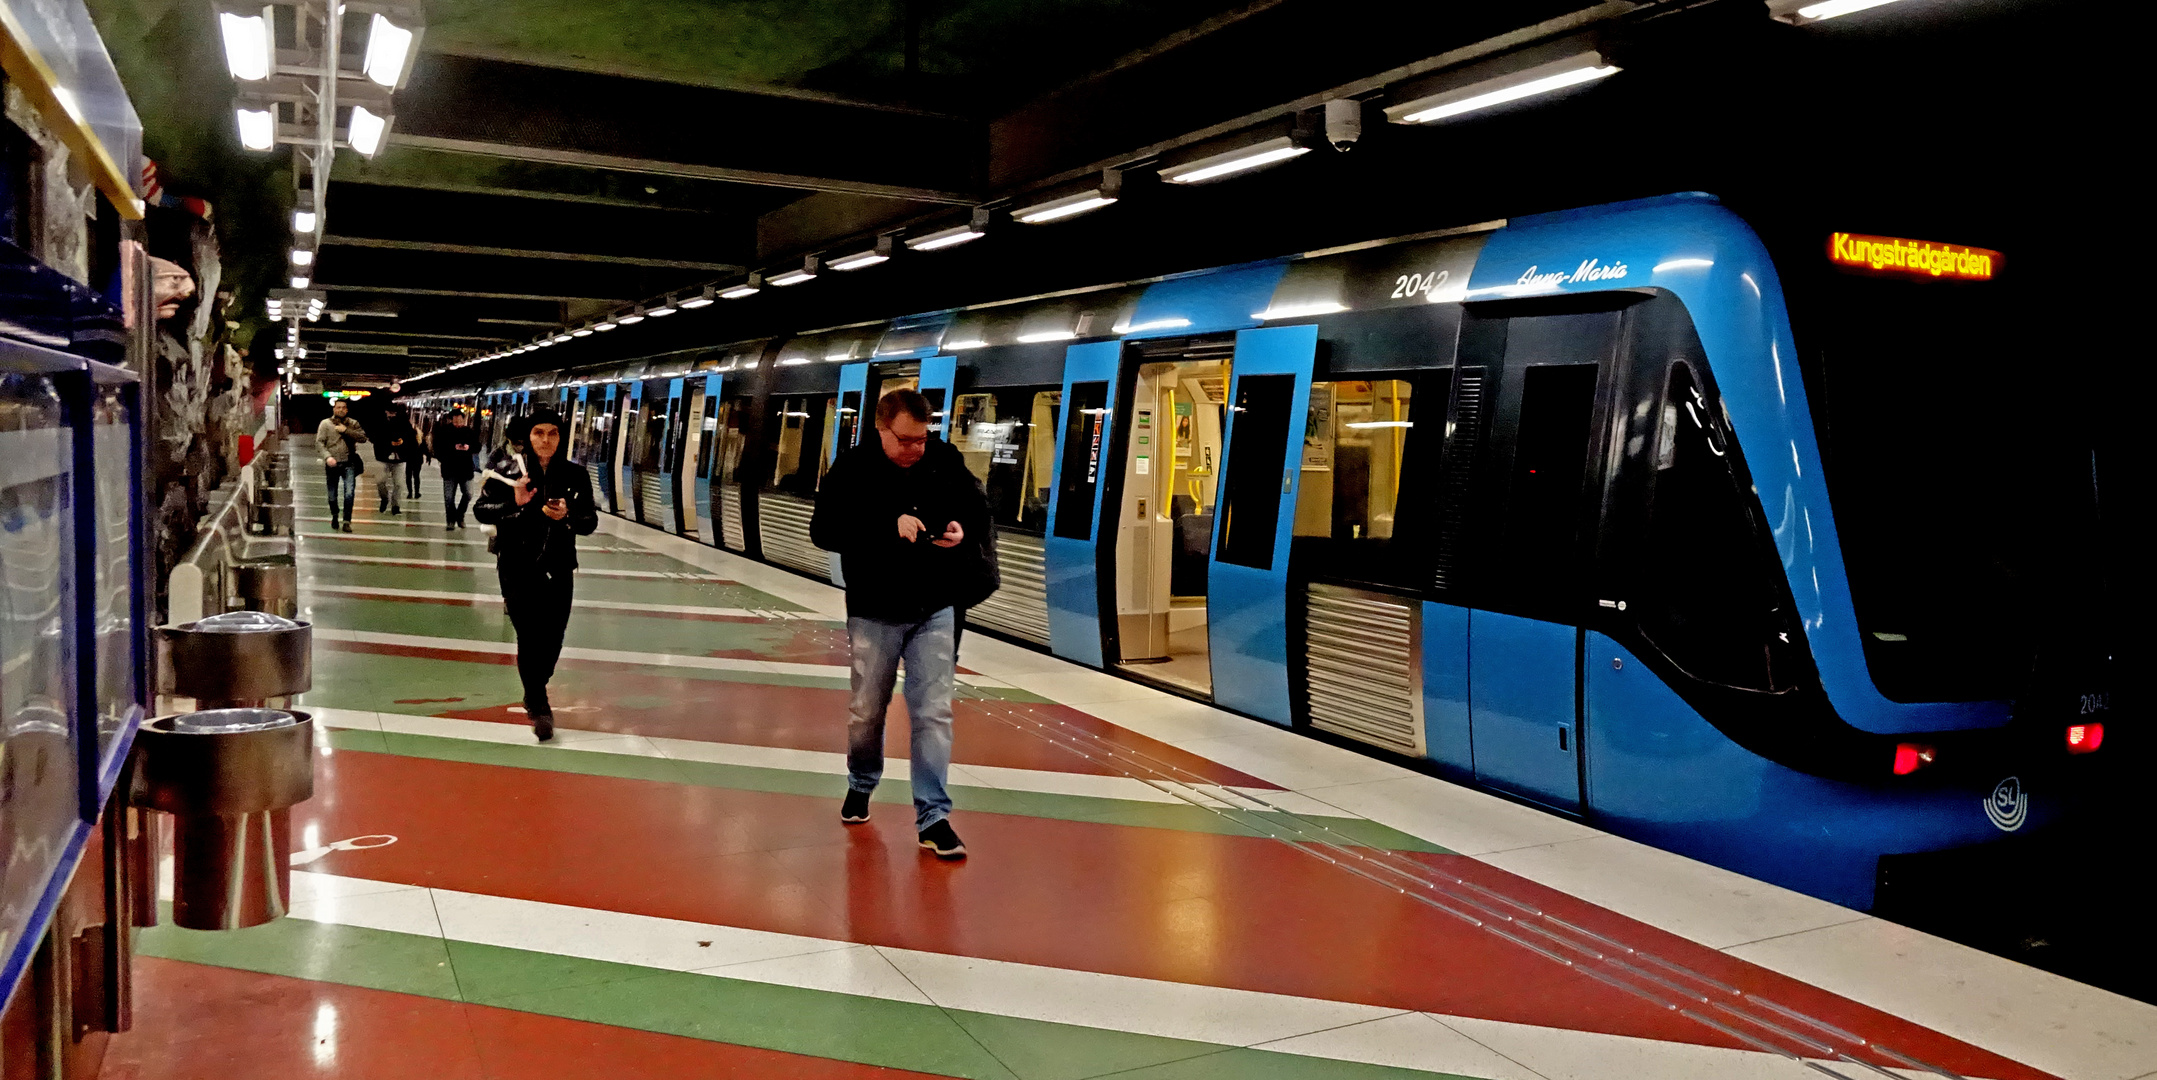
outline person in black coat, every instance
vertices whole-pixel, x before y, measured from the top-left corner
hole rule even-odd
[[[450,414],[446,421],[435,424],[432,436],[432,456],[437,460],[443,484],[446,529],[464,528],[464,517],[472,497],[471,483],[481,436],[469,423],[467,415],[461,408]]]
[[[553,737],[553,718],[546,690],[559,658],[573,599],[573,574],[578,565],[575,538],[596,531],[597,513],[588,473],[562,454],[562,422],[552,411],[543,409],[530,416],[525,451],[506,458],[498,469],[490,469],[472,513],[480,522],[496,526],[497,568],[506,610],[517,635],[517,664],[523,689],[523,704],[539,742]]]
[[[841,820],[849,824],[867,821],[869,800],[883,773],[884,718],[902,659],[906,670],[905,694],[912,727],[910,776],[919,842],[943,858],[964,857],[965,849],[948,820],[951,804],[946,784],[951,756],[951,698],[955,680],[958,627],[965,609],[987,598],[999,585],[987,496],[957,449],[930,435],[931,409],[925,397],[912,389],[886,394],[876,406],[877,439],[842,452],[823,478],[811,522],[811,538],[818,547],[839,553],[846,591],[852,686],[849,725],[849,790],[841,809]]]
[[[379,513],[385,511],[394,515],[401,515],[401,497],[408,489],[400,472],[415,468],[421,452],[417,444],[417,435],[400,410],[392,409],[386,412],[373,439],[376,456],[385,471],[378,481]]]

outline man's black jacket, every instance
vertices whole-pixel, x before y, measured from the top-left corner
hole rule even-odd
[[[535,496],[520,508],[510,485],[494,477],[488,478],[470,510],[478,521],[497,526],[497,563],[505,572],[544,571],[559,573],[577,568],[575,536],[592,534],[597,528],[597,513],[588,472],[558,453],[542,476],[536,457],[528,453],[522,456],[524,474],[533,478]],[[551,498],[564,498],[569,514],[559,522],[545,515],[543,505]]]
[[[475,451],[480,444],[480,436],[477,430],[468,424],[461,426],[449,421],[443,421],[435,426],[432,439],[433,447],[432,455],[440,464],[445,480],[458,481],[468,479],[473,475]]]
[[[841,453],[822,480],[811,525],[811,539],[818,547],[840,554],[849,616],[896,622],[919,622],[945,607],[966,608],[985,600],[1000,585],[987,497],[957,449],[932,437],[920,462],[901,469],[885,455],[880,440],[872,440]],[[939,547],[926,539],[911,543],[900,538],[898,518],[911,513],[932,529],[955,520],[964,531],[964,540],[954,548]]]
[[[416,460],[421,456],[421,449],[417,444],[417,431],[400,419],[387,419],[373,439],[377,460],[384,463],[395,463]]]

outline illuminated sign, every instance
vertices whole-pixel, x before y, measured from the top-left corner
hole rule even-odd
[[[321,396],[327,399],[359,400],[368,396],[369,391],[337,390],[335,391],[323,391]]]
[[[1929,277],[1976,281],[1991,280],[1999,271],[2004,257],[1997,251],[1897,238],[1835,232],[1830,235],[1828,247],[1830,260],[1837,266],[1886,275]]]

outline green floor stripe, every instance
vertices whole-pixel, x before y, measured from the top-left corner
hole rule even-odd
[[[388,931],[288,919],[246,930],[207,932],[160,926],[139,932],[136,948],[141,955],[437,998],[782,1052],[980,1080],[1089,1080],[1108,1076],[1173,1080],[1475,1080],[1470,1078],[955,1010],[935,1006],[726,978],[722,973],[687,973]]]
[[[348,563],[302,557],[300,567],[302,596],[312,600],[308,587],[311,583],[352,588],[395,588],[499,595],[499,586],[495,570],[490,566],[475,570],[458,570],[375,563]],[[797,612],[809,609],[744,585],[692,580],[608,578],[586,575],[576,579],[576,595],[581,598],[642,603],[761,609]],[[492,558],[479,551],[479,557],[457,561],[488,562]]]
[[[313,688],[305,696],[306,702],[361,710],[430,715],[512,704],[520,701],[523,693],[513,664],[393,655],[318,646],[313,661]],[[679,699],[662,693],[636,693],[634,677],[626,679],[621,671],[586,668],[576,661],[566,661],[550,682],[550,696],[556,705],[593,701],[630,712],[674,706]],[[845,691],[847,678],[745,670],[654,667],[639,669],[653,677],[716,684],[759,684]],[[715,685],[710,693],[724,693],[723,685]]]
[[[308,538],[303,541],[303,556],[320,557],[352,556],[422,561],[471,562],[492,563],[494,558],[482,547],[440,544],[384,543],[333,537],[321,539]],[[625,549],[595,549],[579,545],[579,567],[589,570],[636,570],[662,573],[695,574],[708,573],[700,568],[664,556]]]
[[[837,799],[843,795],[844,777],[799,771],[565,749],[552,746],[488,743],[436,736],[330,729],[322,735],[332,747],[493,766],[535,769],[778,794]],[[1264,834],[1202,807],[1111,798],[953,785],[950,790],[957,810],[1097,824],[1249,837]],[[1316,815],[1298,818],[1267,812],[1239,814],[1238,818],[1266,820],[1285,834],[1296,828],[1322,825],[1335,833],[1327,839],[1389,850],[1449,854],[1445,848],[1365,819]],[[875,802],[910,805],[911,791],[904,781],[887,780],[878,787]]]

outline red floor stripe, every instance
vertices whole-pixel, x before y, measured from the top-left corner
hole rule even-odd
[[[413,1080],[740,1080],[777,1077],[821,1080],[926,1080],[931,1075],[431,998],[152,958],[136,959],[134,1028],[110,1042],[101,1080]]]
[[[955,817],[973,855],[963,864],[943,864],[916,848],[907,809],[879,805],[874,824],[846,829],[835,820],[839,777],[828,800],[356,753],[321,760],[316,799],[300,808],[301,825],[319,823],[323,837],[394,833],[400,843],[366,851],[333,853],[316,866],[326,872],[587,907],[1026,963],[1713,1045],[1740,1046],[1725,1036],[1271,840],[964,812]],[[2011,1080],[2043,1076],[1984,1051],[1639,924],[1461,856],[1425,856],[1434,865],[1902,1050],[1966,1073]]]

